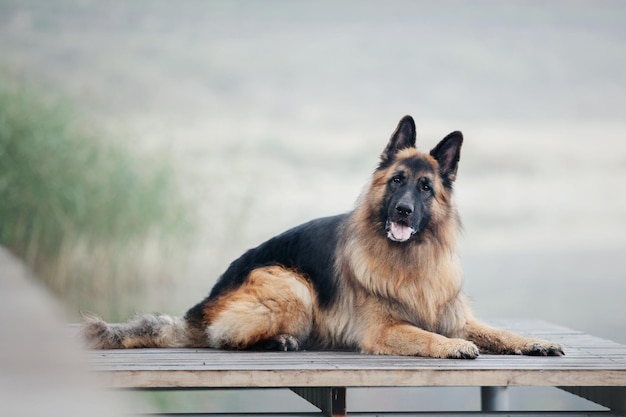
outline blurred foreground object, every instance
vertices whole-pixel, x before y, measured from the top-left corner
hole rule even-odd
[[[0,416],[44,416],[48,417],[65,416],[112,416],[121,415],[118,409],[119,402],[113,400],[114,392],[98,391],[82,367],[83,355],[78,346],[71,343],[70,333],[63,323],[61,309],[41,286],[30,278],[28,273],[21,263],[4,248],[0,246],[0,313],[5,319],[0,322],[0,331],[2,338],[0,345]]]

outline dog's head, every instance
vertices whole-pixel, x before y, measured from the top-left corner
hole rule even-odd
[[[461,133],[457,131],[450,134],[428,153],[419,152],[415,146],[416,135],[415,124],[411,116],[405,116],[399,123],[381,156],[380,163],[375,173],[373,184],[380,196],[379,205],[379,220],[388,239],[395,242],[408,242],[431,230],[450,216],[457,216],[451,199],[452,193],[452,185],[456,178],[457,171],[463,137]]]

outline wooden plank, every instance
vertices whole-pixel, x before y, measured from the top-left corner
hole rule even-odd
[[[323,386],[327,387],[402,386],[585,386],[626,386],[626,346],[545,322],[519,321],[497,321],[494,325],[524,334],[534,334],[560,342],[564,345],[567,357],[542,357],[481,355],[477,360],[441,360],[426,358],[365,355],[352,352],[230,352],[208,349],[147,349],[90,351],[86,353],[92,369],[100,373],[109,386],[130,388],[207,387],[292,387]]]
[[[197,388],[278,387],[325,386],[334,387],[338,386],[361,387],[430,386],[575,386],[583,385],[602,386],[612,383],[624,384],[624,372],[617,373],[586,371],[552,371],[548,372],[526,371],[496,371],[486,372],[476,371],[440,372],[431,370],[410,372],[393,370],[363,371],[310,371],[219,371],[123,371],[102,373],[102,380],[105,385],[114,388]]]

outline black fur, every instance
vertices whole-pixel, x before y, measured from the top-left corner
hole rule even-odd
[[[201,323],[205,303],[241,285],[252,271],[260,267],[279,265],[296,270],[302,273],[311,281],[318,295],[318,301],[321,307],[328,306],[334,299],[336,292],[336,284],[333,279],[335,254],[341,227],[347,218],[347,214],[313,220],[289,230],[244,253],[240,258],[236,259],[222,275],[216,283],[208,297],[188,311],[185,318],[192,323]]]
[[[457,176],[458,163],[460,159],[460,152],[463,141],[463,136],[461,132],[455,131],[446,136],[430,153],[438,162],[440,167],[440,173],[445,187],[450,189]]]
[[[411,158],[407,158],[403,160],[403,165],[411,169],[413,174],[416,174],[420,172],[426,172],[434,174],[432,166],[424,158],[418,157],[413,157]]]
[[[382,154],[378,169],[383,169],[387,167],[392,163],[394,158],[398,151],[407,148],[415,148],[416,138],[416,133],[415,122],[411,116],[405,116],[400,121],[396,129],[392,135],[388,144]]]

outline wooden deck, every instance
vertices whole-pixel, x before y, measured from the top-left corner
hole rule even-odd
[[[486,411],[497,407],[502,390],[494,387],[521,386],[556,386],[608,407],[614,414],[626,413],[626,346],[542,321],[491,321],[493,325],[527,335],[534,335],[559,342],[565,347],[566,357],[538,357],[482,355],[477,360],[444,360],[410,357],[372,356],[349,352],[230,352],[207,349],[145,349],[94,351],[88,352],[88,359],[93,370],[99,373],[107,386],[116,388],[171,389],[276,387],[288,387],[317,406],[327,415],[344,415],[346,409],[345,394],[348,387],[369,387],[472,386],[483,387],[483,406]]]

